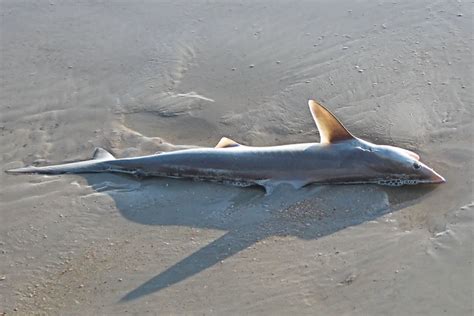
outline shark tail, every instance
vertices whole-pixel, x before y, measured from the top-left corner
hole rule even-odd
[[[30,166],[14,169],[4,171],[9,174],[49,174],[53,175],[55,174],[78,173],[89,173],[102,172],[106,171],[107,167],[103,162],[117,159],[113,155],[106,150],[102,148],[96,148],[92,156],[92,159],[88,160],[67,163],[55,165],[38,167],[36,166]]]

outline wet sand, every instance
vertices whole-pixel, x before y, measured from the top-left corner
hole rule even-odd
[[[472,104],[474,100],[472,58],[472,4],[467,2],[419,1],[318,1],[301,3],[264,1],[220,2],[143,1],[139,2],[45,1],[2,1],[0,5],[0,166],[4,170],[34,163],[42,164],[88,158],[96,146],[106,148],[121,158],[196,145],[213,147],[223,135],[252,146],[316,141],[320,140],[306,105],[309,98],[316,98],[332,109],[353,134],[370,141],[403,147],[419,153],[421,158],[449,181],[444,185],[391,188],[375,186],[310,186],[297,191],[284,186],[268,197],[261,190],[169,179],[136,179],[118,175],[13,176],[0,172],[0,313],[70,315],[164,314],[361,315],[472,315],[473,286]]]

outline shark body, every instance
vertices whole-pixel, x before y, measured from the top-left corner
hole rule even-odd
[[[6,171],[13,174],[26,173],[51,174],[113,172],[131,174],[139,176],[153,176],[183,178],[224,182],[241,186],[262,185],[269,194],[277,184],[288,183],[297,188],[313,183],[326,184],[342,184],[371,183],[394,186],[409,185],[424,183],[443,183],[445,179],[420,161],[417,154],[401,148],[374,144],[355,137],[342,125],[332,113],[319,103],[310,99],[309,104],[311,113],[318,127],[321,138],[320,143],[309,143],[262,147],[246,146],[224,137],[215,148],[195,148],[138,157],[116,159],[112,154],[101,148],[96,149],[91,160],[82,161],[58,165],[38,167],[33,166]]]

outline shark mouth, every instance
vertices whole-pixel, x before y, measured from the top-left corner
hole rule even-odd
[[[427,180],[407,179],[389,179],[377,180],[376,183],[380,185],[396,187],[399,187],[405,185],[429,184],[435,184],[447,182],[444,178],[440,176],[439,178],[435,178]]]
[[[382,180],[379,180],[375,182],[380,185],[397,187],[405,185],[415,185],[423,182],[422,180],[406,179],[386,179]]]

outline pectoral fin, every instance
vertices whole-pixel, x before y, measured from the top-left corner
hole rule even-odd
[[[215,147],[216,148],[224,148],[240,146],[242,145],[226,137],[222,137],[221,139]]]
[[[355,138],[330,111],[320,104],[313,100],[309,100],[308,104],[310,108],[311,113],[319,131],[321,140],[320,139],[320,143],[324,144],[328,144],[341,141],[353,139]]]

